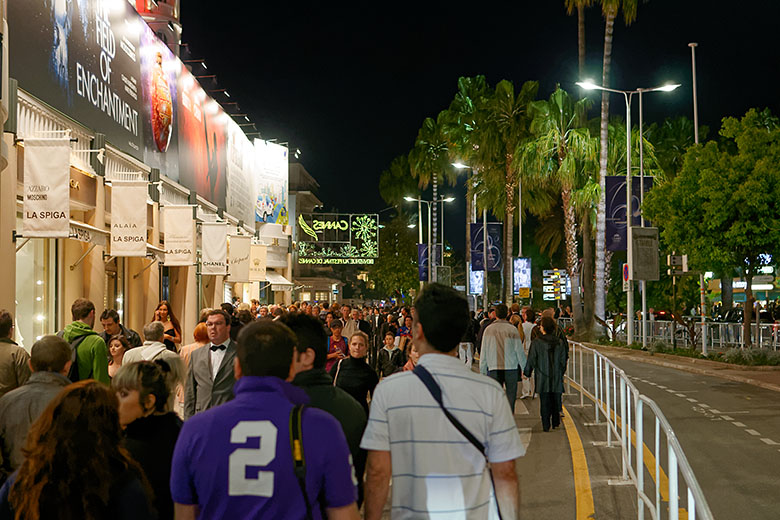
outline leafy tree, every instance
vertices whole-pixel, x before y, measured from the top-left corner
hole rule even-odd
[[[374,264],[369,267],[370,278],[376,282],[376,288],[381,294],[396,298],[408,298],[410,294],[418,285],[417,249],[415,231],[408,228],[405,217],[399,216],[390,221],[380,232],[380,255]]]
[[[689,265],[698,270],[713,269],[724,272],[738,267],[747,285],[743,324],[745,343],[750,346],[750,324],[752,320],[752,279],[758,268],[780,253],[780,122],[767,110],[761,112],[751,108],[742,119],[724,118],[720,132],[723,141],[691,146],[686,153],[682,169],[675,179],[651,191],[645,202],[645,212],[661,229],[663,239],[672,247],[689,255]]]
[[[398,212],[403,212],[405,206],[404,201],[404,197],[417,193],[418,186],[412,175],[407,155],[403,155],[395,158],[391,163],[388,169],[382,172],[379,182],[379,188],[380,194],[384,201],[388,204],[395,207]]]

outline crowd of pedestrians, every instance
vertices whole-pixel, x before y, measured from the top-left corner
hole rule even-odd
[[[297,303],[288,307],[230,303],[202,311],[191,342],[183,346],[182,330],[167,301],[162,301],[140,334],[123,325],[117,310],[108,309],[100,315],[101,333],[95,330],[95,305],[80,297],[71,306],[72,321],[58,333],[40,337],[28,353],[13,342],[13,315],[0,312],[0,518],[112,518],[209,519],[213,518],[348,519],[381,519],[392,484],[392,518],[516,518],[520,503],[515,461],[525,453],[513,416],[520,381],[520,398],[539,397],[543,430],[560,425],[561,397],[568,353],[565,336],[548,309],[537,323],[533,309],[500,304],[477,316],[455,290],[433,283],[420,293],[413,306],[388,309]]]

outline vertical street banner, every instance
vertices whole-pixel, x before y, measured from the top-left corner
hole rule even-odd
[[[250,250],[249,269],[249,281],[254,282],[264,282],[266,278],[266,263],[267,248],[265,245],[257,244],[251,244]]]
[[[607,176],[605,180],[606,184],[606,224],[605,229],[607,250],[614,251],[627,251],[626,186],[626,176]],[[632,180],[632,226],[641,226],[641,188],[640,177],[634,176]],[[654,178],[650,176],[645,176],[643,181],[645,194],[652,188]],[[646,226],[650,224],[646,221]]]
[[[256,156],[255,160],[256,168],[259,174],[255,176],[256,181],[255,222],[272,223],[286,225],[290,224],[288,212],[289,162],[288,151],[286,147],[262,140],[256,139],[254,143]]]
[[[418,248],[418,273],[419,281],[428,281],[429,258],[428,251],[428,245],[427,244],[417,244]],[[434,266],[438,266],[442,264],[441,247],[440,243],[433,246],[433,254]],[[435,281],[432,275],[431,281]]]
[[[148,188],[147,182],[124,182],[114,181],[112,185],[111,212],[111,245],[110,252],[113,257],[142,257],[146,256],[147,220],[146,204]]]
[[[255,216],[254,211],[254,205],[256,198],[256,183],[253,175],[255,160],[255,150],[239,125],[232,121],[228,121],[227,169],[226,174],[226,208],[229,213],[254,229]]]
[[[250,259],[251,243],[252,237],[247,235],[231,235],[228,240],[228,258],[229,272],[228,281],[235,282],[245,282],[249,281],[250,272],[249,268],[250,264]]]
[[[29,238],[68,238],[70,230],[69,219],[70,139],[66,137],[49,139],[26,139],[24,150],[24,178],[22,236]]]
[[[488,271],[500,271],[502,267],[502,236],[503,224],[499,222],[487,222],[487,241]],[[476,271],[480,270],[484,270],[483,257],[483,247],[484,242],[483,227],[483,223],[471,223],[471,253],[472,269]]]
[[[203,223],[201,226],[201,235],[202,239],[201,250],[201,275],[227,275],[227,224],[223,223]]]
[[[162,222],[163,226],[165,255],[164,266],[191,266],[195,264],[195,223],[193,219],[193,207],[189,205],[165,205],[162,210]]]

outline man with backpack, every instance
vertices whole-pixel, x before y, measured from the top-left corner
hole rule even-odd
[[[79,298],[71,305],[71,311],[73,322],[69,324],[58,335],[71,345],[73,363],[67,377],[73,382],[88,379],[94,379],[107,385],[111,382],[108,373],[108,352],[105,342],[93,329],[95,321],[95,306],[91,301],[84,298]]]

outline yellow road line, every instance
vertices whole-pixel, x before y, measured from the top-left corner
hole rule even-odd
[[[573,470],[575,488],[576,506],[576,520],[589,520],[595,518],[595,511],[591,484],[588,467],[583,445],[580,436],[576,427],[570,416],[569,411],[564,407],[565,412],[562,420],[568,439],[571,451]]]

